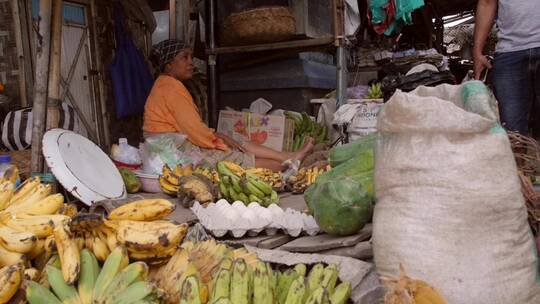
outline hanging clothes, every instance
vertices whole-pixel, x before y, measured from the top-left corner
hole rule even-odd
[[[114,8],[113,12],[115,36],[117,46],[115,55],[112,62],[109,67],[116,110],[116,116],[118,119],[132,115],[143,113],[145,104],[153,83],[153,79],[144,56],[140,50],[135,45],[130,34],[126,29],[126,18],[123,12],[121,5],[117,3]]]
[[[384,34],[388,36],[400,33],[403,26],[412,24],[412,13],[425,5],[424,0],[369,0],[369,10],[368,15],[375,31],[379,34]]]

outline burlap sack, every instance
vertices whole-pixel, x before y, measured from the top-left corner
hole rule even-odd
[[[421,87],[410,93],[396,92],[379,115],[378,128],[381,133],[376,152],[375,187],[378,201],[375,207],[373,236],[374,254],[379,275],[397,275],[401,262],[411,277],[423,279],[438,288],[450,304],[497,304],[538,303],[539,281],[534,243],[527,221],[527,215],[514,160],[507,135],[497,122],[496,103],[484,85],[479,82],[470,82],[460,86],[443,85],[433,88]]]

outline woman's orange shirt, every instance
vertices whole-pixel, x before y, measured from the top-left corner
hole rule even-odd
[[[190,93],[180,81],[170,76],[162,75],[157,78],[154,84],[145,105],[143,131],[150,133],[180,133],[186,135],[189,141],[200,148],[212,149],[227,150],[227,146],[216,136],[214,130],[206,126],[202,119]]]

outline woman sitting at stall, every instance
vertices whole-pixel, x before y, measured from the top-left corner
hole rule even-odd
[[[313,148],[313,139],[309,139],[305,145],[298,151],[293,153],[277,151],[249,141],[238,142],[224,134],[218,133],[204,124],[192,97],[182,82],[191,78],[194,70],[192,58],[192,50],[183,42],[176,40],[166,40],[155,45],[153,49],[153,56],[161,73],[155,82],[145,105],[143,132],[146,137],[163,133],[170,133],[174,132],[183,134],[188,137],[186,143],[181,147],[184,151],[189,150],[197,150],[212,162],[223,160],[233,161],[245,167],[253,166],[271,169],[275,171],[281,171],[284,167],[283,163],[288,160],[302,160]]]

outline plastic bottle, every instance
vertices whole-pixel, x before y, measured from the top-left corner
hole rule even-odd
[[[12,164],[11,163],[11,156],[9,155],[0,155],[0,177],[3,177],[5,173],[9,168],[14,167],[16,167]],[[20,183],[20,178],[21,177],[17,176],[17,180],[15,185],[17,188]]]

